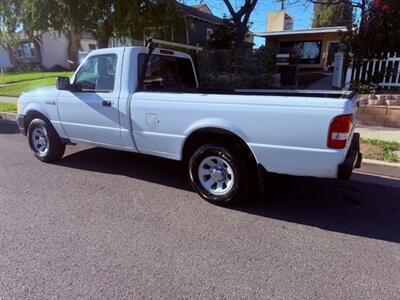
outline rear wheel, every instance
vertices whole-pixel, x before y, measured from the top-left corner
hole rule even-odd
[[[248,180],[246,163],[242,155],[236,151],[224,145],[205,145],[196,150],[190,159],[189,164],[189,173],[192,186],[199,195],[206,200],[215,204],[222,205],[228,205],[242,200],[248,193]]]
[[[42,161],[47,162],[53,162],[59,160],[63,156],[65,151],[65,147],[57,133],[50,123],[38,118],[31,121],[28,128],[28,138],[30,147],[35,157]]]

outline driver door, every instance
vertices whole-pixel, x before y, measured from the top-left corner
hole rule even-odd
[[[76,74],[71,91],[61,91],[58,100],[59,113],[62,125],[68,136],[72,140],[108,145],[119,146],[123,146],[120,129],[118,103],[120,90],[117,83],[120,79],[117,74],[120,74],[121,64],[118,59],[118,53],[109,53],[90,56],[79,69]]]

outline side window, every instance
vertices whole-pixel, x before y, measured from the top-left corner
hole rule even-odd
[[[177,57],[157,55],[151,55],[147,68],[143,84],[143,88],[146,90],[157,89],[168,89],[191,88],[196,88],[196,82],[191,61],[187,59]],[[139,65],[141,70],[143,66],[145,55],[141,54],[139,57]],[[139,76],[141,73],[139,70]]]
[[[117,60],[117,55],[113,54],[108,54],[106,55],[101,55],[90,57],[84,64],[80,69],[76,76],[75,84],[81,91],[88,92],[112,92],[114,89],[115,79]]]

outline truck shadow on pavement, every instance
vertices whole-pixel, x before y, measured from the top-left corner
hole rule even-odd
[[[345,181],[273,175],[267,183],[265,194],[261,197],[247,201],[240,205],[225,209],[240,211],[246,213],[314,227],[329,231],[400,243],[400,181],[357,174],[353,180]],[[71,154],[59,162],[59,166],[88,170],[97,172],[121,175],[189,191],[192,190],[187,180],[186,170],[182,163],[148,156],[97,148],[92,148]]]
[[[14,121],[5,120],[0,117],[0,134],[16,134],[20,133],[18,127]]]
[[[179,162],[156,157],[102,148],[91,148],[89,149],[77,152],[64,157],[58,164],[62,166],[79,169],[109,174],[115,174],[143,180],[184,190],[191,191],[191,188],[186,179],[183,164]]]

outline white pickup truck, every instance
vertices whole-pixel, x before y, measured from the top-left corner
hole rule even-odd
[[[61,159],[65,150],[65,145],[83,143],[96,146],[157,156],[187,162],[189,178],[193,187],[205,199],[216,204],[228,204],[244,198],[254,187],[260,174],[267,172],[292,175],[348,179],[354,167],[360,167],[359,136],[353,132],[352,114],[356,105],[355,94],[350,92],[257,90],[206,91],[200,89],[194,66],[190,56],[180,52],[165,49],[141,47],[127,47],[96,50],[89,54],[71,78],[58,77],[57,88],[46,88],[23,94],[18,101],[18,124],[21,132],[27,135],[30,147],[34,155],[42,161],[51,162]]]

